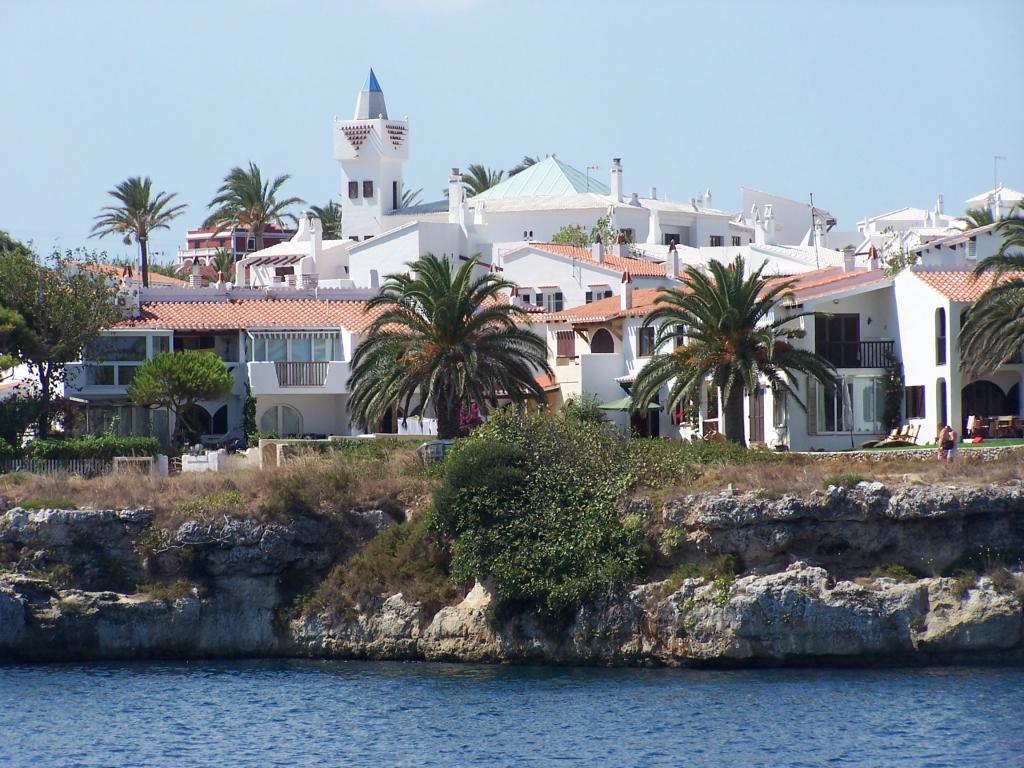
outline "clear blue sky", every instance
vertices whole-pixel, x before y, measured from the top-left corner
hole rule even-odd
[[[406,170],[406,186],[425,188],[425,199],[439,198],[450,167],[475,162],[508,169],[524,154],[552,154],[581,169],[596,163],[606,176],[611,156],[623,157],[626,192],[657,189],[680,201],[711,187],[716,207],[737,209],[741,184],[804,200],[809,191],[850,230],[858,218],[905,205],[929,206],[944,192],[948,211],[960,211],[966,198],[992,187],[993,155],[1001,155],[1000,180],[1024,188],[1024,102],[1018,85],[1024,73],[1024,2],[1017,0],[886,2],[512,2],[508,0],[396,0],[360,3],[246,0],[150,2],[0,0],[0,227],[44,249],[84,245],[135,255],[115,239],[86,240],[93,218],[113,185],[129,175],[150,175],[158,189],[175,192],[191,209],[153,243],[169,258],[184,241],[184,230],[202,221],[208,203],[228,168],[253,160],[268,174],[291,173],[286,191],[321,205],[339,192],[339,170],[330,153],[331,116],[349,116],[369,66],[375,67],[392,117],[410,117],[412,156]]]

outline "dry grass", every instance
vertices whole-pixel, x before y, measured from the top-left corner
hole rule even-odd
[[[0,494],[12,505],[39,499],[63,499],[79,508],[116,509],[146,507],[154,509],[158,524],[170,525],[185,519],[220,519],[223,514],[237,512],[256,517],[272,518],[293,513],[331,514],[358,506],[414,511],[425,506],[435,481],[422,470],[411,447],[399,446],[383,450],[372,456],[336,451],[298,455],[280,467],[216,473],[186,473],[163,478],[133,473],[119,473],[89,479],[71,475],[42,476],[24,473],[0,476]]]

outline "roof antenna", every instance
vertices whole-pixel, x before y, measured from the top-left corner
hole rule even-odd
[[[816,269],[820,269],[820,263],[819,258],[817,237],[815,235],[816,218],[815,217],[815,209],[813,201],[813,193],[810,193],[810,199],[811,225],[810,235],[814,244]]]

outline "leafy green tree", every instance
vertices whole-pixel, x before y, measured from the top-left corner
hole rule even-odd
[[[711,260],[708,275],[691,265],[682,274],[683,288],[660,288],[655,307],[645,318],[644,326],[657,326],[655,346],[682,341],[672,352],[655,354],[639,372],[632,391],[634,408],[644,410],[663,386],[669,385],[667,406],[672,409],[687,398],[697,401],[706,382],[723,391],[725,431],[729,440],[745,445],[743,397],[763,383],[790,394],[804,410],[806,406],[797,393],[796,373],[805,374],[831,387],[835,382],[835,369],[825,358],[790,343],[806,334],[790,324],[793,319],[813,313],[788,314],[772,319],[773,310],[791,294],[795,280],[770,281],[762,277],[763,266],[748,274],[742,255],[728,265]]]
[[[563,413],[566,419],[584,422],[601,423],[606,421],[605,413],[600,408],[600,400],[595,396],[588,394],[581,394],[570,397],[563,406]]]
[[[612,228],[609,217],[601,217],[596,221],[589,234],[579,225],[565,225],[552,238],[551,242],[582,247],[590,247],[591,243],[601,242],[607,248],[615,244],[619,237],[624,238],[625,242],[630,242],[628,236]]]
[[[170,222],[181,214],[188,205],[184,204],[171,205],[176,193],[159,192],[153,195],[151,178],[130,177],[109,191],[109,195],[117,200],[119,204],[103,207],[92,229],[92,236],[102,237],[111,234],[123,235],[125,244],[129,244],[133,236],[139,247],[143,287],[149,287],[148,241],[151,232],[160,229],[169,229]]]
[[[469,196],[473,196],[479,194],[501,182],[504,175],[504,171],[490,169],[481,164],[470,164],[462,175],[463,184]]]
[[[508,302],[504,294],[515,285],[496,273],[488,272],[474,278],[480,255],[471,257],[457,269],[446,259],[427,254],[410,265],[410,274],[389,274],[378,295],[369,301],[366,310],[377,314],[352,359],[350,408],[355,421],[368,426],[376,424],[397,404],[408,414],[414,399],[421,410],[431,406],[437,416],[439,438],[446,439],[457,436],[461,409],[474,404],[482,410],[501,393],[515,402],[543,398],[543,392],[535,379],[536,372],[549,372],[546,343],[537,335],[516,325],[525,318],[525,310]]]
[[[257,251],[264,249],[264,233],[270,224],[282,226],[285,218],[295,221],[295,217],[285,212],[290,206],[303,203],[302,199],[295,197],[278,199],[278,193],[291,176],[286,174],[264,182],[259,167],[250,161],[248,169],[237,167],[231,169],[209,206],[213,210],[204,223],[207,227],[244,227],[249,229],[251,236],[255,238]]]
[[[983,274],[991,274],[991,285],[968,312],[960,336],[963,369],[972,375],[991,370],[1009,361],[1024,347],[1024,203],[1017,207],[1018,215],[1000,220],[995,230],[1003,238],[997,253],[978,262],[974,272],[979,280]]]
[[[221,400],[229,395],[233,384],[233,377],[220,357],[210,352],[189,350],[175,353],[169,352],[159,353],[145,362],[137,371],[128,390],[129,397],[138,406],[168,409],[174,420],[172,443],[177,444],[183,431],[184,421],[180,416],[201,400]]]
[[[405,208],[411,207],[418,204],[423,190],[421,188],[414,190],[404,190],[401,197],[400,207]]]
[[[967,210],[962,218],[967,223],[967,229],[972,229],[994,223],[994,221],[991,210],[984,208],[975,208]]]
[[[32,336],[26,325],[23,317],[17,311],[0,305],[0,369],[12,368],[20,363],[19,356],[21,350],[31,344]]]
[[[586,248],[590,246],[591,242],[590,237],[580,225],[565,225],[552,236],[552,242],[558,244],[569,245]]]
[[[29,367],[37,380],[39,409],[37,427],[38,437],[47,437],[59,402],[55,403],[57,386],[62,381],[66,365],[79,359],[83,348],[104,330],[122,319],[123,314],[114,302],[117,290],[107,275],[89,267],[96,263],[95,256],[82,251],[60,253],[55,251],[47,262],[28,249],[23,247],[7,249],[0,255],[0,306],[16,312],[24,321],[25,332],[18,331],[17,359]]]
[[[518,164],[508,171],[508,176],[510,177],[540,162],[540,157],[524,155],[522,159]]]
[[[444,481],[435,493],[427,519],[428,526],[452,543],[451,575],[456,582],[487,578],[502,606],[535,611],[550,626],[559,627],[585,602],[623,584],[637,573],[640,566],[639,527],[619,517],[618,511],[629,484],[629,441],[607,425],[505,407],[457,445],[446,462]]]
[[[324,206],[311,206],[311,212],[320,220],[322,228],[322,235],[324,239],[342,239],[342,209],[341,205],[334,201],[330,201]]]
[[[902,362],[893,354],[887,353],[886,358],[887,368],[885,377],[884,392],[883,421],[887,429],[894,429],[900,426],[902,419],[902,414],[905,390],[905,381]]]

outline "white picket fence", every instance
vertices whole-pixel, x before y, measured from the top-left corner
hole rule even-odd
[[[0,475],[15,472],[25,472],[43,475],[54,475],[61,474],[80,475],[86,477],[93,477],[112,473],[114,466],[114,461],[107,459],[35,459],[27,458],[0,462]]]

